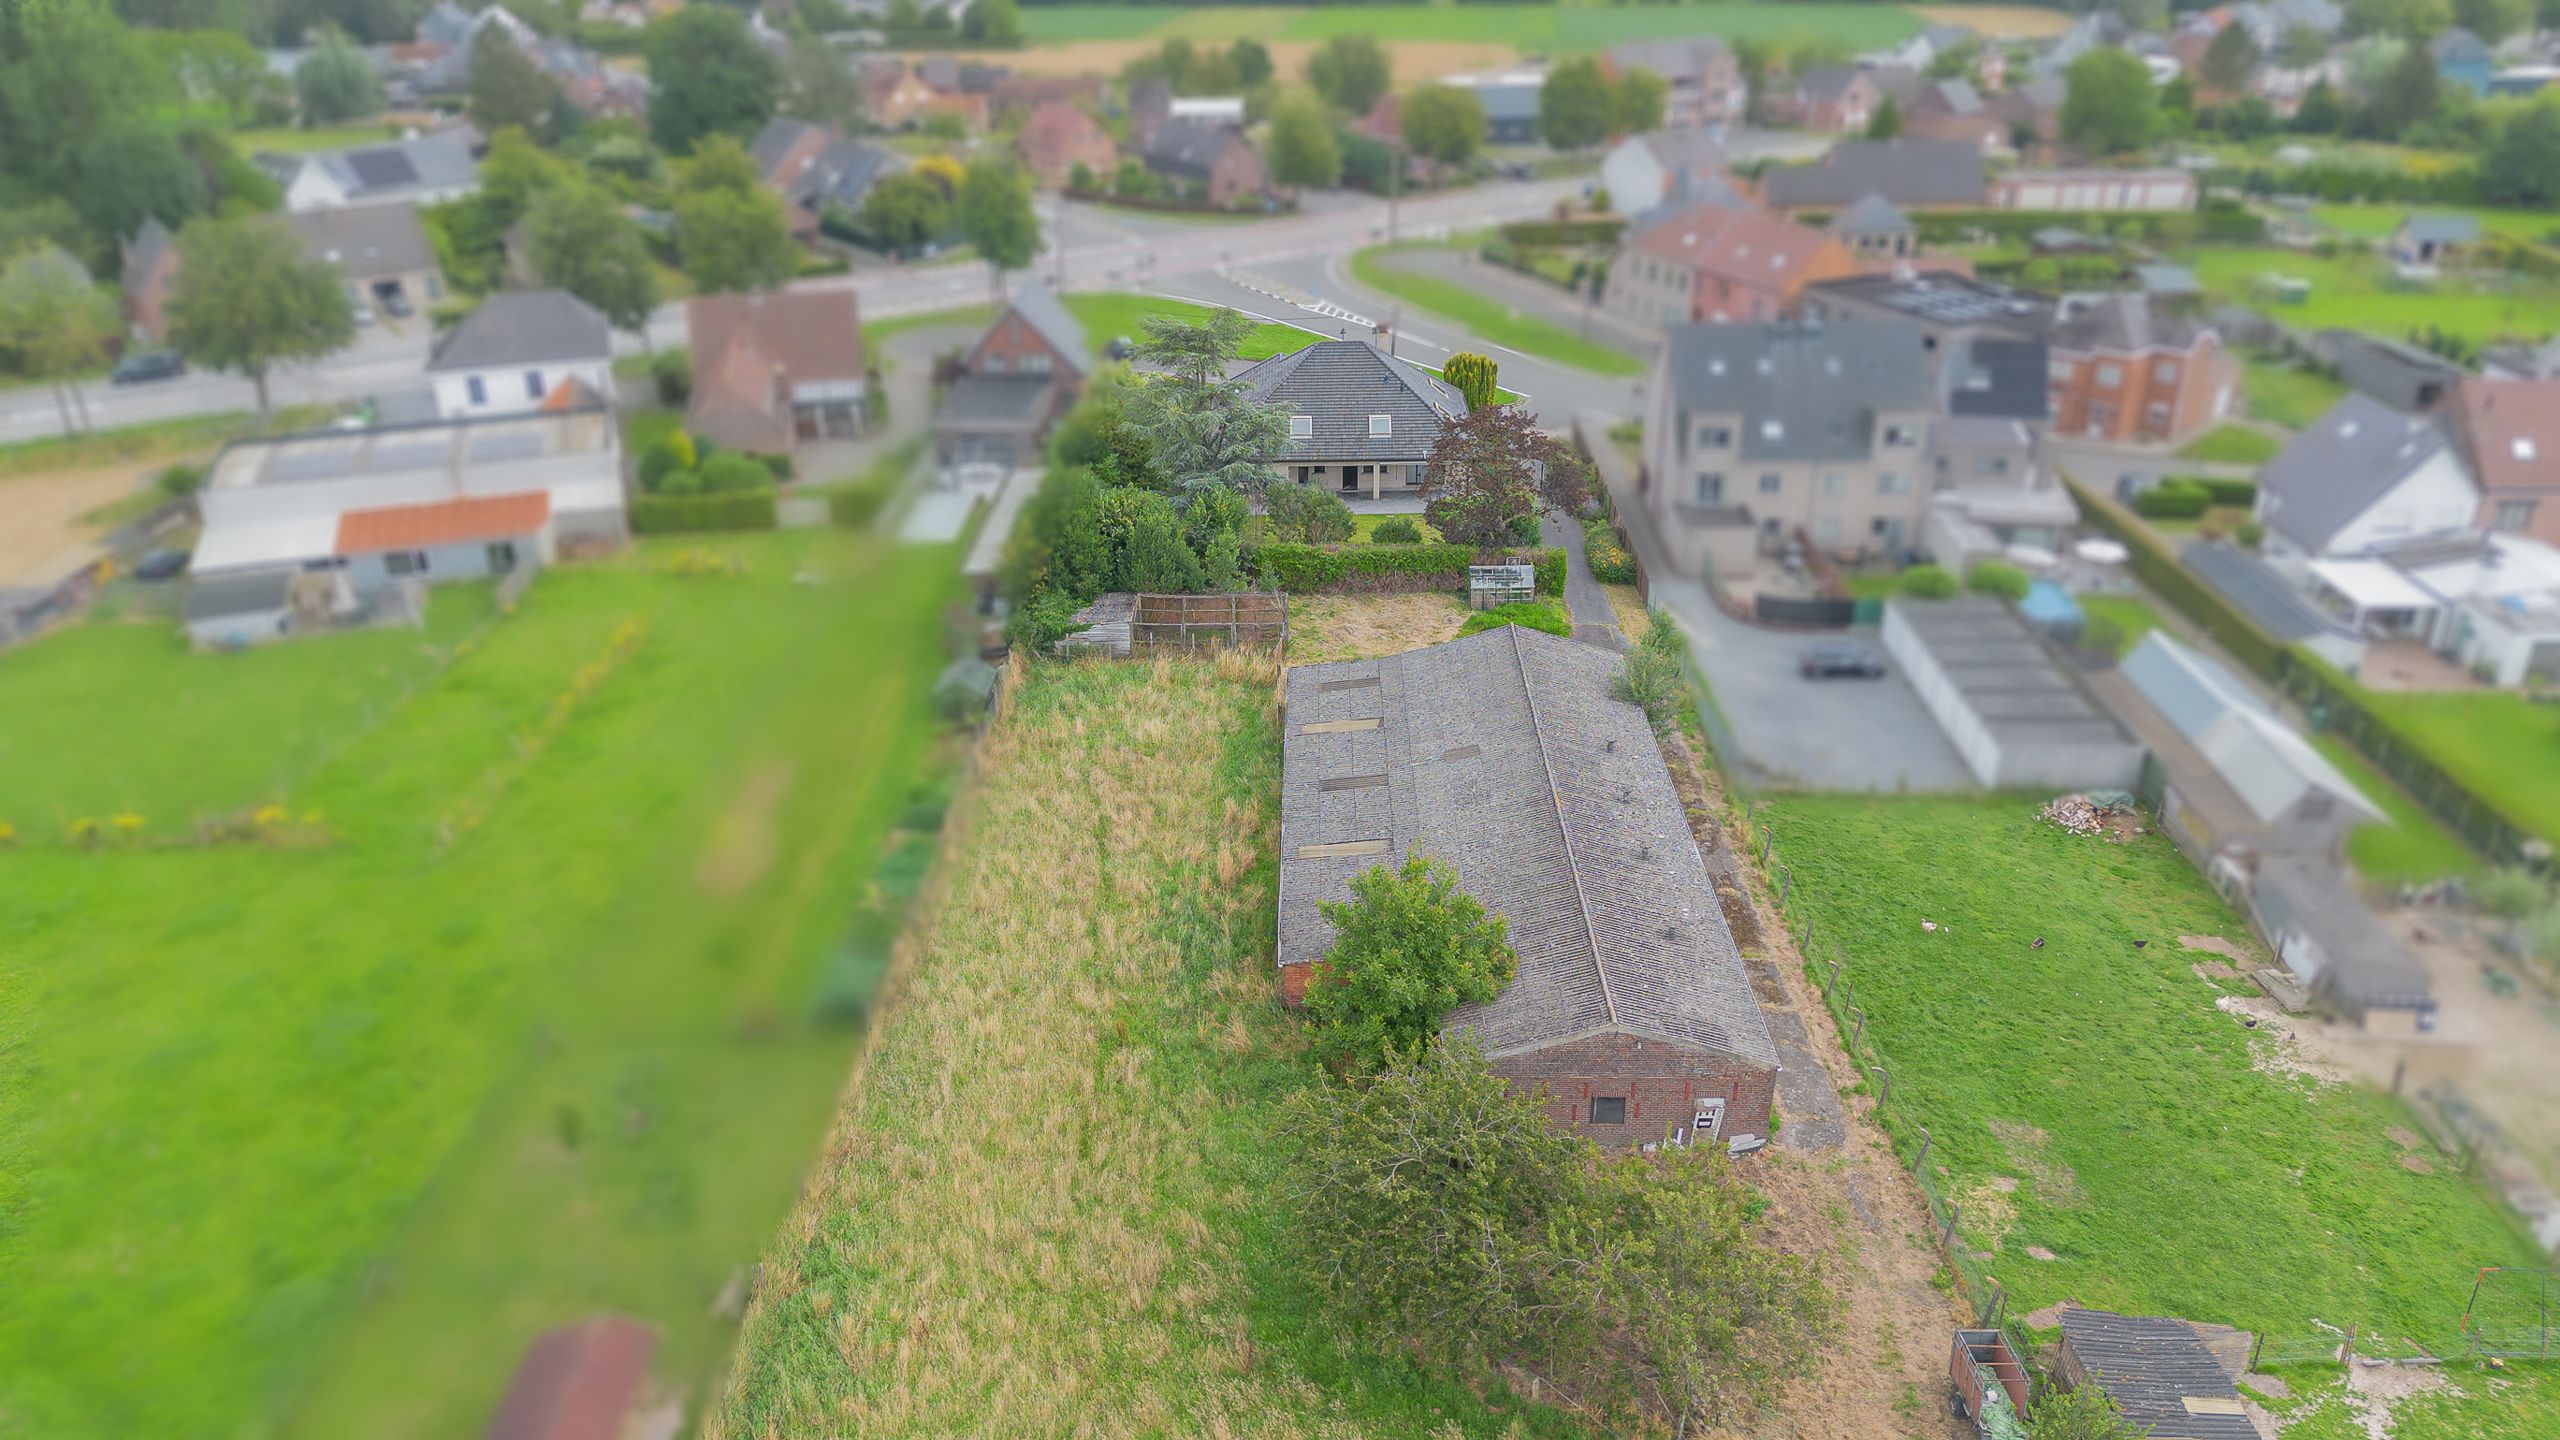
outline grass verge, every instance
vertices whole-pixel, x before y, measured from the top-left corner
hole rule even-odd
[[[1277,1100],[1320,1074],[1271,998],[1278,742],[1268,661],[1234,656],[1223,662],[1036,666],[987,737],[965,842],[947,854],[947,885],[845,1102],[814,1180],[772,1247],[731,1380],[706,1434],[714,1440],[775,1434],[1490,1435],[1560,1433],[1556,1417],[1443,1382],[1340,1340],[1288,1264],[1288,1216],[1268,1127]]]
[[[1630,376],[1644,373],[1645,362],[1618,349],[1583,338],[1562,326],[1505,306],[1456,281],[1414,273],[1389,263],[1391,254],[1429,247],[1426,242],[1402,242],[1357,251],[1350,260],[1352,274],[1361,284],[1432,313],[1486,341],[1572,367],[1610,376]]]
[[[2177,452],[2180,458],[2206,462],[2259,465],[2271,460],[2282,447],[2282,442],[2275,437],[2237,425],[2225,424],[2194,438]]]
[[[2359,873],[2376,882],[2425,884],[2451,875],[2474,876],[2480,871],[2479,857],[2405,792],[2374,769],[2349,745],[2332,735],[2312,735],[2312,743],[2390,817],[2387,823],[2356,826],[2348,840],[2348,857]]]
[[[103,430],[76,436],[55,436],[0,445],[0,481],[23,475],[161,459],[189,458],[258,427],[248,412],[223,412]],[[276,412],[266,429],[285,430],[313,423],[327,414],[323,407],[287,407]]]

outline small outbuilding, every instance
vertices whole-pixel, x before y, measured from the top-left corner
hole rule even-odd
[[[1881,630],[1884,644],[1977,780],[1989,788],[2131,789],[2141,773],[2142,748],[2007,603],[1983,595],[1936,601],[1890,600]]]
[[[2171,1318],[2131,1316],[2073,1307],[2062,1312],[2062,1335],[2055,1376],[2066,1391],[2095,1383],[2136,1431],[2163,1440],[2259,1440],[2246,1414],[2230,1371],[2193,1322]],[[2219,1326],[2213,1330],[2241,1341],[2235,1352],[2245,1364],[2246,1337]]]
[[[647,1401],[649,1363],[658,1337],[650,1327],[623,1317],[607,1316],[545,1332],[528,1348],[494,1417],[484,1432],[484,1440],[623,1440],[632,1417]]]

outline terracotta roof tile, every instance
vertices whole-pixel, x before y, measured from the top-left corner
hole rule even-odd
[[[467,498],[423,504],[350,511],[340,516],[334,553],[342,556],[516,537],[538,530],[550,516],[550,496],[546,490],[511,495]]]

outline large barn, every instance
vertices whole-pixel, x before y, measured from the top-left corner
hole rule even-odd
[[[1465,890],[1506,921],[1519,961],[1514,980],[1493,1000],[1453,1011],[1445,1033],[1473,1032],[1495,1070],[1518,1086],[1544,1090],[1552,1119],[1612,1148],[1690,1136],[1727,1141],[1768,1134],[1778,1057],[1673,784],[1642,711],[1612,696],[1618,656],[1586,643],[1507,626],[1387,658],[1291,667],[1287,674],[1278,940],[1283,996],[1296,1002],[1334,937],[1319,904],[1348,898],[1351,877],[1416,852],[1451,864]]]

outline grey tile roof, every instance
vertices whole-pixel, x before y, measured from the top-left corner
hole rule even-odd
[[[2418,212],[2406,216],[2401,227],[2412,240],[2437,243],[2465,244],[2476,242],[2482,232],[2476,217],[2467,214],[2432,212]]]
[[[1902,207],[1979,206],[1986,196],[1982,151],[1970,141],[1899,139],[1888,141],[1842,141],[1815,164],[1773,167],[1762,178],[1763,195],[1773,208],[1844,207],[1869,194],[1877,194]]]
[[[1728,150],[1703,127],[1658,129],[1641,137],[1642,142],[1660,164],[1677,177],[1693,172],[1699,175],[1715,175],[1729,168]]]
[[[747,148],[760,173],[768,173],[808,132],[821,128],[809,122],[777,116],[766,123]]]
[[[318,165],[336,180],[352,200],[381,199],[409,191],[437,191],[475,184],[479,167],[470,152],[470,139],[462,128],[456,127],[386,144],[261,159],[261,167],[287,185],[304,165]]]
[[[1035,279],[1026,279],[1010,298],[1009,307],[1036,331],[1080,374],[1089,373],[1093,367],[1093,356],[1084,326],[1046,285]]]
[[[1506,920],[1519,963],[1513,982],[1494,1000],[1453,1010],[1446,1031],[1472,1030],[1496,1059],[1595,1034],[1623,1034],[1775,1068],[1778,1057],[1669,776],[1642,713],[1609,693],[1619,657],[1583,642],[1507,627],[1382,659],[1293,667],[1287,672],[1278,954],[1282,965],[1320,959],[1333,938],[1318,903],[1347,898],[1351,876],[1414,851],[1450,863],[1467,892]],[[1300,847],[1373,839],[1387,842],[1375,854],[1300,856]],[[1311,724],[1372,718],[1376,728],[1307,732]]]
[[[2139,1432],[2197,1440],[2256,1440],[2257,1432],[2245,1415],[2237,1412],[2238,1392],[2191,1325],[2178,1319],[2126,1316],[2103,1311],[2072,1308],[2062,1311],[2063,1343]],[[2192,1413],[2184,1401],[2188,1397],[2231,1404],[2234,1414]]]
[[[1967,117],[1980,113],[1985,107],[1982,98],[1970,83],[1960,78],[1953,78],[1936,82],[1933,87],[1938,102],[1950,115]]]
[[[2434,1005],[2429,975],[2407,948],[2380,923],[2347,883],[2335,862],[2324,856],[2267,854],[2261,858],[2254,890],[2261,908],[2286,918],[2318,948],[2323,962],[2314,987],[2364,1007],[2421,1009]]]
[[[1822,326],[1765,325],[1680,325],[1667,328],[1666,361],[1676,403],[1686,411],[1743,416],[1738,452],[1745,459],[1794,460],[1861,459],[1871,454],[1879,411],[1927,411],[1933,406],[1924,328],[1909,322],[1877,319],[1844,321]]]
[[[287,222],[310,257],[339,265],[349,278],[356,281],[437,270],[439,262],[414,205],[400,204],[317,210],[288,215]]]
[[[1808,102],[1821,103],[1836,101],[1842,97],[1862,73],[1858,67],[1850,65],[1820,65],[1807,68],[1798,77],[1798,91]]]
[[[839,138],[831,140],[792,184],[791,199],[814,211],[833,205],[849,211],[858,210],[876,181],[905,167],[896,154],[852,140]]]
[[[1631,217],[1625,232],[1626,237],[1639,235],[1665,221],[1685,214],[1702,204],[1740,212],[1754,208],[1746,197],[1722,174],[1701,176],[1683,172],[1674,176],[1665,198],[1662,202]]]
[[[2196,541],[2180,553],[2181,563],[2188,571],[2234,605],[2278,643],[2288,645],[2325,634],[2346,633],[2257,556],[2220,542]]]
[[[431,373],[524,364],[600,359],[610,355],[610,328],[605,316],[564,290],[505,291],[487,298],[434,346],[425,369]]]
[[[1914,231],[1916,227],[1907,215],[1880,194],[1870,192],[1831,221],[1830,229],[1838,233],[1890,233]]]
[[[1951,415],[2037,421],[2050,417],[2049,352],[2044,341],[1975,334],[1954,344],[1946,362],[1947,408]]]
[[[1145,142],[1144,161],[1148,168],[1191,180],[1208,180],[1217,161],[1229,144],[1242,143],[1235,130],[1188,119],[1167,119],[1156,126]]]
[[[1329,340],[1259,362],[1237,375],[1257,401],[1285,406],[1313,420],[1313,435],[1293,442],[1279,460],[1418,461],[1429,454],[1448,420],[1467,414],[1467,403],[1454,387],[1364,340]],[[1382,414],[1391,417],[1387,436],[1372,436],[1370,417]]]
[[[2151,302],[2146,296],[2130,292],[2110,292],[2101,296],[2069,298],[2057,313],[2049,338],[2055,349],[2078,351],[2104,350],[2133,353],[2156,349],[2186,351],[2208,327],[2197,319]]]
[[[986,429],[1005,430],[1035,427],[1045,414],[1046,402],[1056,382],[1049,376],[965,375],[952,384],[935,416],[936,429]]]
[[[2261,472],[2262,518],[2269,528],[2314,553],[2408,475],[2445,449],[2450,439],[2433,420],[2405,415],[2369,396],[2351,393],[2285,444]]]

